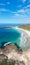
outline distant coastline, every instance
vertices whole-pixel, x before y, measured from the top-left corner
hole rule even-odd
[[[28,24],[24,25],[26,24],[19,26],[19,28],[23,28],[22,29],[30,31],[30,24]]]

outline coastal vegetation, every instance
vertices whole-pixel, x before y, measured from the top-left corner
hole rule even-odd
[[[8,62],[5,60],[3,61],[2,62],[1,60],[0,65],[14,65],[16,63],[12,62]]]
[[[30,31],[30,24],[25,24],[27,25],[22,25],[18,27],[29,31]]]
[[[9,62],[8,62],[5,60],[4,60],[0,62],[0,65],[24,65],[26,64],[22,61],[16,61],[12,60]]]

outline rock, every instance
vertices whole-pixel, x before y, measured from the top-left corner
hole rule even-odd
[[[9,58],[3,54],[0,54],[0,61],[7,60]]]
[[[25,62],[24,61],[20,61],[19,64],[20,65],[25,65]]]
[[[21,48],[19,49],[20,48],[13,44],[9,44],[5,46],[3,49],[0,49],[0,62],[1,60],[4,60],[4,59],[7,60],[7,62],[9,62],[12,65],[13,64],[13,65],[30,65],[30,58],[29,58],[29,55],[30,55],[29,49],[28,51],[22,51],[22,49]],[[27,55],[28,54],[28,55]],[[8,59],[8,60],[7,60]]]
[[[10,59],[9,62],[11,65],[25,65],[24,61],[20,61],[16,60],[17,61]]]
[[[13,50],[15,52],[16,50],[17,53],[22,54],[23,52],[21,48],[19,49],[16,45],[12,44],[7,44],[3,50],[3,53],[7,54],[5,53],[11,53]]]
[[[19,60],[21,54],[23,54],[23,51],[19,49],[16,45],[12,44],[9,44],[5,46],[2,50],[4,55],[5,55],[9,58],[7,59],[18,60]]]
[[[3,52],[1,48],[0,50],[0,54],[3,54]]]

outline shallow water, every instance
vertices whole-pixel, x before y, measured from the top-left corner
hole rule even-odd
[[[11,42],[15,44],[16,43],[18,45],[20,41],[19,41],[21,37],[21,31],[19,34],[19,31],[14,29],[10,29],[0,28],[0,48],[2,48],[4,46],[5,42]]]

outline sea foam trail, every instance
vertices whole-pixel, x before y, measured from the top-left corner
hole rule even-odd
[[[11,42],[8,42],[3,45],[5,46],[9,44],[11,44]]]
[[[30,31],[25,30],[21,28],[16,27],[17,30],[21,31],[21,39],[19,45],[20,46],[22,47],[23,46],[24,48],[27,41],[27,37],[30,37]],[[24,35],[24,33],[25,33],[25,34]]]
[[[19,40],[18,46],[20,47],[24,46],[25,42],[26,44],[26,38],[22,35],[24,35],[23,31],[16,26],[16,27],[13,28],[16,29],[20,32],[19,33],[21,32],[21,38]]]

